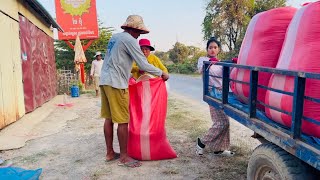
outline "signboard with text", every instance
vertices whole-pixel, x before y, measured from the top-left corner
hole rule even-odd
[[[76,39],[77,35],[79,35],[80,39],[97,39],[99,36],[97,17],[96,4],[96,0],[55,0],[56,12],[56,19],[58,23],[62,28],[65,32],[58,32],[58,36],[60,40],[71,40]]]

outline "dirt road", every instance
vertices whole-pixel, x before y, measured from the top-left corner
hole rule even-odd
[[[142,167],[136,168],[127,168],[118,166],[116,161],[112,162],[105,162],[105,146],[102,128],[103,126],[103,120],[99,118],[100,105],[98,99],[89,94],[83,95],[79,98],[72,99],[73,107],[64,108],[62,107],[52,106],[53,110],[44,120],[40,122],[34,127],[33,132],[38,136],[27,142],[25,146],[19,149],[3,151],[0,152],[0,157],[4,159],[9,159],[13,161],[14,166],[30,169],[44,168],[40,179],[239,179],[246,179],[246,166],[250,152],[258,143],[250,138],[251,132],[247,129],[236,123],[231,123],[231,133],[232,149],[236,151],[237,155],[231,158],[219,157],[214,156],[207,152],[203,157],[195,156],[195,138],[200,135],[210,127],[209,113],[208,107],[200,103],[172,93],[169,98],[167,120],[167,135],[171,144],[178,154],[178,158],[171,160],[155,161],[143,162]],[[115,147],[118,151],[117,141],[115,138]],[[53,131],[57,128],[59,132]],[[70,120],[70,116],[75,118]]]

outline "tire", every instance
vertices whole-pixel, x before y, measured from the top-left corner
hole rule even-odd
[[[269,142],[262,144],[256,148],[251,156],[248,164],[247,173],[247,179],[250,180],[305,180],[314,179],[310,171],[312,167],[308,165],[279,147]]]

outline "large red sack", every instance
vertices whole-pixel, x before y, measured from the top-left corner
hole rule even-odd
[[[276,68],[300,71],[320,73],[320,62],[319,64],[320,56],[320,1],[312,3],[302,8],[297,12],[289,26],[282,52]],[[289,112],[292,112],[292,108],[293,98],[290,96],[278,93],[267,91],[266,98],[266,103],[270,105]],[[286,91],[293,92],[294,86],[294,81],[293,77],[278,75],[274,75],[270,78],[269,87]],[[315,103],[305,99],[304,104],[304,109],[303,116],[320,121],[320,107],[318,103]],[[268,117],[280,123],[289,127],[291,126],[291,116],[266,108],[265,112]],[[320,81],[308,79],[306,83],[305,95],[314,98],[320,98]],[[316,137],[320,137],[320,127],[304,120],[302,123],[302,131],[308,134]]]
[[[276,67],[285,37],[286,32],[287,28],[295,13],[297,9],[290,7],[283,7],[274,9],[260,13],[254,16],[250,22],[245,35],[240,51],[238,58],[237,64],[255,66]],[[240,101],[247,103],[250,91],[249,86],[244,84],[232,82],[231,84],[231,88],[234,93]],[[234,68],[231,73],[231,78],[237,80],[246,82],[250,82],[250,70],[238,69]],[[267,87],[271,74],[267,73],[259,73],[258,83]],[[264,103],[266,90],[259,88],[258,91],[258,100]]]
[[[167,92],[165,82],[160,78],[154,78],[149,80],[141,81],[136,83],[132,78],[130,81],[129,89],[130,103],[130,117],[129,128],[128,151],[129,156],[139,160],[156,160],[176,158],[177,156],[175,152],[170,145],[166,137],[165,125],[167,106]]]

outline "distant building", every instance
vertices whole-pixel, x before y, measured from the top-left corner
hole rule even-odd
[[[52,27],[62,31],[60,27],[49,14],[43,6],[37,0],[1,0],[0,3],[0,76],[0,129],[20,119],[25,113],[30,112],[56,96],[56,68],[53,41],[53,34]]]

